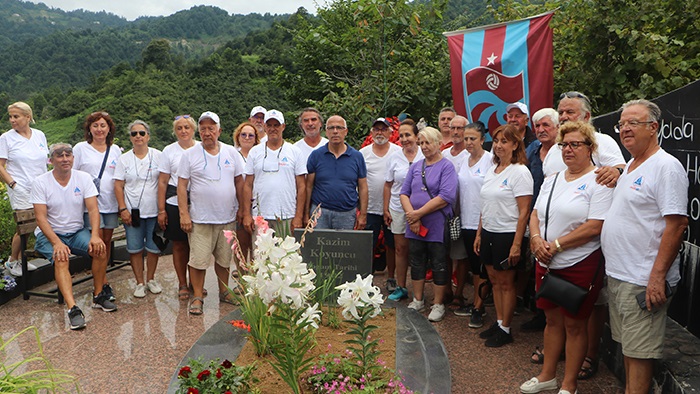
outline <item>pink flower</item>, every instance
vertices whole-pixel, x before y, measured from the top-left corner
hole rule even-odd
[[[267,221],[261,216],[256,216],[254,219],[255,226],[259,234],[260,233],[266,233],[269,229],[269,225]]]

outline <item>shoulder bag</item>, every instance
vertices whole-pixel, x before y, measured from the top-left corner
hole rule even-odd
[[[104,170],[106,166],[106,162],[108,158],[111,146],[112,145],[107,145],[107,149],[106,149],[104,157],[99,174],[97,178],[93,178],[93,183],[95,184],[97,191],[99,197],[100,192],[100,188],[101,178],[103,174]]]
[[[445,230],[444,237],[447,241],[447,237],[449,234],[449,238],[452,242],[460,238],[461,232],[461,221],[459,215],[453,215],[452,217],[448,217],[441,208],[440,211],[444,217],[445,221]],[[422,165],[422,171],[421,175],[423,184],[428,194],[432,198],[430,199],[434,198],[433,194],[430,191],[427,184],[425,174],[425,170],[426,164],[424,158]]]

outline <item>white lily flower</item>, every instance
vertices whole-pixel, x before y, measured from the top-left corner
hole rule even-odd
[[[297,325],[301,325],[308,321],[309,325],[305,328],[313,327],[315,329],[319,329],[318,323],[321,318],[321,311],[318,309],[319,305],[317,302],[316,304],[307,308],[304,312],[301,317],[296,323]]]

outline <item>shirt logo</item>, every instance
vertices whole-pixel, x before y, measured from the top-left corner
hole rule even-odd
[[[74,190],[74,196],[80,196],[81,194],[81,190],[76,186]]]
[[[504,189],[508,187],[508,179],[506,179],[508,178],[504,179],[500,186],[500,189]]]
[[[285,157],[280,161],[287,163],[288,161],[287,157]]]
[[[116,160],[112,160],[110,163],[109,167],[112,168],[116,168]]]
[[[587,184],[585,183],[578,187],[574,193],[576,195],[578,195],[584,192],[585,192],[586,188],[587,188]]]
[[[634,189],[634,190],[638,191],[641,189],[643,182],[643,176],[640,176],[635,180],[630,188]]]

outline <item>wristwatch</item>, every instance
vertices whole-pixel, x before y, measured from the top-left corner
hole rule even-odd
[[[620,167],[615,167],[619,172],[620,175],[622,175],[624,171],[624,169]]]
[[[12,189],[14,189],[14,187],[17,183],[17,182],[13,180],[12,182],[7,185]]]
[[[126,211],[128,209],[125,207],[121,208],[120,208],[118,212],[121,213],[122,211]]]

